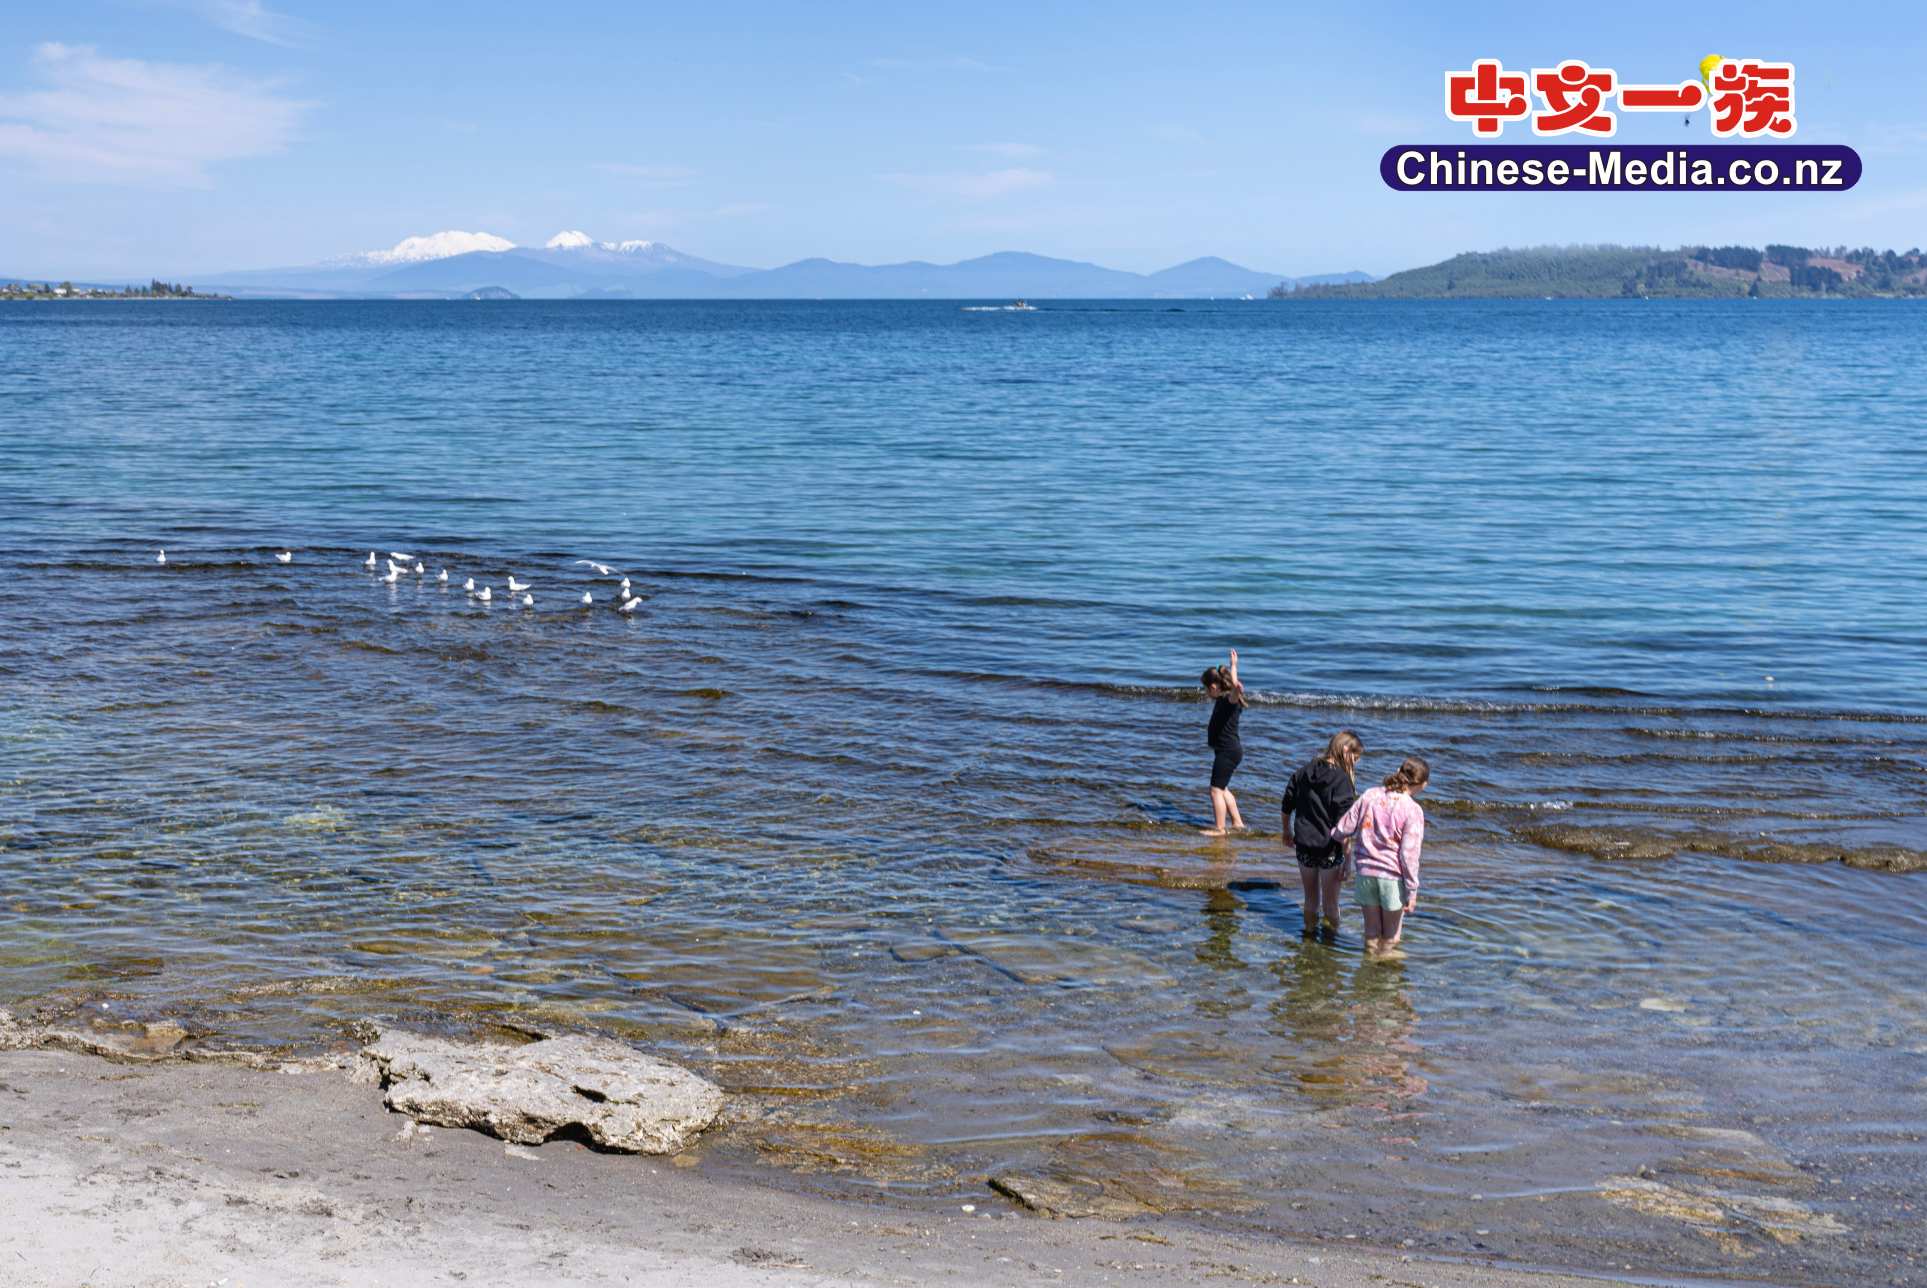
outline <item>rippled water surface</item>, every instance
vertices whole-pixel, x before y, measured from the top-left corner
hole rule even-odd
[[[987,1205],[986,1177],[1062,1184],[1077,1202],[1437,1251],[1660,1273],[1916,1282],[1922,1274],[1927,927],[1927,530],[1927,332],[1908,304],[1077,305],[971,314],[951,304],[12,304],[0,317],[0,1005],[186,1022],[203,1044],[325,1045],[361,1018],[492,1035],[593,1027],[692,1062],[741,1094],[703,1165],[773,1164],[836,1191]],[[1276,799],[1291,768],[1341,726],[1363,735],[1373,776],[1414,750],[1433,761],[1425,891],[1402,964],[1360,961],[1356,912],[1336,945],[1302,942],[1295,867],[1280,861]],[[1254,835],[1215,845],[1197,836],[1209,759],[1194,677],[1230,644],[1255,692],[1238,789]],[[418,555],[429,571],[385,585],[360,565],[370,550]],[[626,570],[644,604],[625,618],[582,557]],[[507,576],[533,583],[534,607],[508,602]]]

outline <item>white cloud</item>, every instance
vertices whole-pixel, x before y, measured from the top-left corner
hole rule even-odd
[[[888,181],[914,190],[937,195],[959,197],[974,200],[988,200],[1049,185],[1055,178],[1050,172],[1028,168],[1014,167],[982,173],[892,174],[883,176]]]
[[[248,38],[284,47],[304,44],[311,34],[310,24],[294,17],[269,10],[258,0],[192,0],[192,7],[213,25]]]
[[[1038,158],[1045,153],[1045,149],[1037,145],[1020,142],[992,142],[966,145],[964,150],[1003,157],[1012,160],[1026,160]]]
[[[21,161],[47,177],[71,181],[201,187],[210,185],[209,167],[224,162],[273,154],[287,146],[308,103],[280,97],[274,83],[243,78],[218,67],[102,57],[93,47],[46,43],[35,48],[33,61],[46,87],[26,92],[0,94],[0,157]]]
[[[659,186],[683,186],[698,177],[695,170],[682,166],[641,164],[622,162],[602,162],[595,165],[595,169],[610,175],[636,179]]]

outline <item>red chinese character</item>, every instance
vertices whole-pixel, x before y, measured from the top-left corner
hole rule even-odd
[[[1602,110],[1608,97],[1614,93],[1616,74],[1612,69],[1593,70],[1583,60],[1566,60],[1553,69],[1533,69],[1534,88],[1546,104],[1546,109],[1533,116],[1533,132],[1537,135],[1555,135],[1578,131],[1610,138],[1616,131],[1616,119],[1613,114]]]
[[[1784,137],[1795,133],[1794,102],[1794,68],[1792,63],[1722,60],[1711,77],[1714,135],[1750,137],[1766,134]]]
[[[1622,85],[1618,92],[1620,107],[1627,111],[1692,111],[1702,106],[1706,96],[1702,85],[1696,81],[1683,81],[1676,85]]]
[[[1450,120],[1474,122],[1475,134],[1498,135],[1506,122],[1524,117],[1530,109],[1526,98],[1527,82],[1524,73],[1504,73],[1498,60],[1475,60],[1472,72],[1446,72],[1446,114]]]

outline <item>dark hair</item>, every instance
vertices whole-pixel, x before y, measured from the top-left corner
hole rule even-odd
[[[1418,756],[1407,756],[1395,772],[1383,780],[1383,786],[1389,791],[1401,791],[1408,792],[1426,785],[1429,780],[1429,766],[1426,760]]]
[[[1225,667],[1214,666],[1205,669],[1201,677],[1201,685],[1207,689],[1215,688],[1219,690],[1221,695],[1242,709],[1247,703],[1242,687],[1233,683]]]
[[[1356,780],[1354,770],[1357,759],[1363,754],[1364,747],[1359,737],[1352,730],[1344,730],[1332,735],[1325,750],[1318,759],[1344,770],[1355,785]]]

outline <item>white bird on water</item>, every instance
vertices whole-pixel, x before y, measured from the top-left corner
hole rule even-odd
[[[592,593],[585,591],[582,596],[580,601],[584,606],[592,605],[594,601]]]
[[[276,561],[284,565],[291,563],[293,556],[291,551],[285,550],[275,554]]]
[[[156,562],[159,565],[165,565],[167,561],[164,548],[157,551]]]
[[[531,584],[518,582],[514,575],[510,574],[508,580],[508,585],[511,592],[514,593],[525,591],[531,588]]]
[[[404,553],[391,551],[389,554],[389,558],[401,564],[405,565],[413,561],[413,557]]]
[[[492,588],[485,586],[478,592],[477,597],[484,602],[489,602],[492,598]]]
[[[640,598],[634,597],[630,597],[619,606],[619,611],[625,614],[632,614],[643,602]]]
[[[372,570],[376,567],[377,561],[375,552],[371,551],[368,556],[364,564],[368,570]]]
[[[385,576],[379,579],[383,582],[391,585],[397,582],[401,570],[391,563]]]
[[[533,596],[525,593],[522,597],[521,602],[523,607],[534,607]]]
[[[445,568],[440,570],[437,580],[441,583],[446,583],[449,579],[447,570]]]
[[[626,575],[621,580],[620,592],[623,597],[630,597],[631,585],[630,580]]]
[[[608,565],[585,559],[578,559],[575,564],[589,566],[600,575],[605,577],[612,575],[612,568]]]
[[[472,595],[477,590],[473,577],[468,577],[463,584],[463,589]]]
[[[417,561],[414,566],[414,573],[418,576],[425,575],[425,567],[421,562]]]

